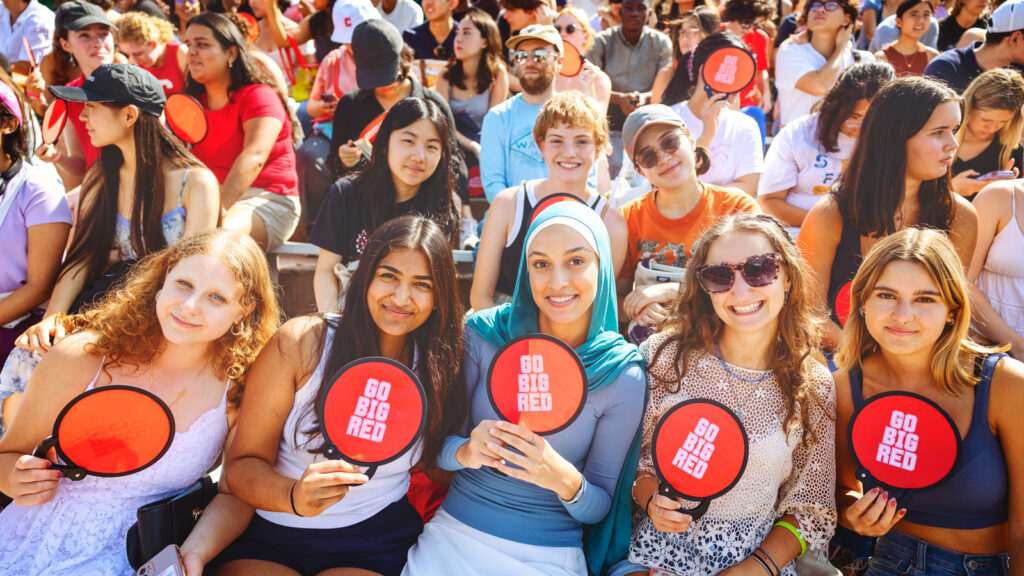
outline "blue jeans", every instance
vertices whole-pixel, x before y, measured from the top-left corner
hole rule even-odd
[[[1009,571],[1009,554],[971,555],[952,551],[929,543],[892,529],[888,534],[879,538],[875,546],[874,554],[869,561],[868,567],[864,576],[1006,576]]]

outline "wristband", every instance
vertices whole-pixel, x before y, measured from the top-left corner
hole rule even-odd
[[[559,497],[562,503],[566,506],[576,504],[581,498],[585,490],[586,480],[581,474],[581,484],[575,495],[569,500],[563,500]]]
[[[651,515],[649,511],[650,504],[652,503],[653,499],[656,495],[657,495],[658,491],[657,488],[651,495],[648,499],[648,500],[644,508],[645,512],[650,517]]]
[[[755,559],[765,570],[769,576],[776,576],[769,567],[767,563],[756,554],[751,554],[751,558]]]
[[[294,498],[294,490],[298,480],[293,482],[293,483],[290,489],[290,501],[291,509],[294,515],[301,517],[304,516],[298,513],[295,505]]]
[[[25,95],[31,99],[38,99],[42,96],[41,95],[40,93],[35,93],[28,91],[30,90],[25,89],[24,91]]]
[[[772,566],[775,570],[775,575],[780,575],[781,571],[778,565],[774,560],[774,559],[762,546],[758,546],[753,554],[757,556],[757,552],[760,552],[764,557]]]
[[[807,544],[800,531],[790,523],[780,520],[775,523],[774,526],[780,526],[790,531],[799,542],[801,547],[801,552],[795,557],[799,558],[805,554],[807,548]]]
[[[636,486],[640,479],[645,478],[655,479],[654,476],[646,472],[641,472],[635,479],[632,485],[631,492],[631,497],[634,503],[638,506],[640,506],[640,502],[636,500],[634,493]]]

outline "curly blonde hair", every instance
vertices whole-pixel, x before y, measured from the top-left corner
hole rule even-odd
[[[686,265],[686,273],[679,296],[668,316],[659,329],[671,335],[656,350],[648,365],[656,365],[662,353],[673,343],[679,343],[672,363],[675,368],[666,380],[653,371],[648,374],[651,383],[673,393],[677,392],[679,384],[686,375],[688,355],[716,341],[722,333],[724,325],[715,310],[708,294],[703,290],[697,277],[698,268],[706,263],[710,248],[720,237],[741,233],[756,233],[764,236],[780,256],[781,268],[792,285],[779,315],[777,336],[769,351],[771,369],[774,373],[785,401],[786,414],[782,424],[783,431],[787,433],[799,426],[803,429],[802,442],[832,440],[818,437],[810,423],[809,408],[810,400],[821,404],[825,399],[817,397],[810,375],[811,362],[818,361],[817,351],[820,341],[822,315],[813,309],[806,293],[804,265],[800,254],[787,230],[775,217],[763,214],[742,213],[723,217],[698,240]]]
[[[118,19],[115,31],[115,42],[119,44],[123,42],[131,42],[142,45],[156,42],[165,45],[174,39],[175,28],[170,22],[139,12],[132,11],[123,15]]]
[[[221,229],[212,229],[187,236],[169,247],[149,255],[135,265],[124,283],[106,295],[100,302],[86,310],[76,321],[78,326],[96,333],[98,337],[85,348],[88,353],[105,357],[104,369],[147,362],[158,353],[164,344],[164,337],[156,313],[157,292],[162,288],[167,275],[179,262],[191,256],[202,255],[215,256],[228,269],[244,290],[240,302],[244,309],[252,309],[243,318],[238,328],[233,327],[213,343],[211,364],[218,378],[229,378],[233,383],[229,398],[235,408],[240,401],[245,377],[258,352],[277,330],[281,320],[281,314],[265,256],[255,242],[247,235]]]

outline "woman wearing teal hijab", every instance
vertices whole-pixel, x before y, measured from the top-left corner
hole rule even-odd
[[[617,488],[621,491],[620,476],[642,416],[646,385],[642,355],[617,334],[616,294],[608,234],[600,218],[589,208],[577,202],[562,202],[546,208],[529,227],[513,302],[477,313],[467,321],[464,370],[471,412],[464,436],[449,436],[437,464],[455,473],[448,496],[411,551],[403,575],[436,574],[441,567],[448,574],[486,573],[494,576],[586,575],[587,567],[583,552],[583,524],[596,524],[617,509]],[[498,349],[514,337],[537,332],[558,338],[576,350],[587,372],[589,394],[580,415],[567,429],[542,437],[511,423],[500,421],[486,395],[486,374]]]

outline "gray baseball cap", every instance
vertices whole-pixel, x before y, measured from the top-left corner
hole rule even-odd
[[[685,126],[682,118],[668,106],[661,104],[649,104],[634,110],[627,118],[623,126],[622,135],[624,148],[631,159],[635,157],[635,145],[643,130],[652,125],[665,125],[679,127]]]
[[[524,28],[516,35],[509,38],[505,43],[506,47],[510,50],[516,50],[519,44],[524,41],[532,39],[540,40],[550,44],[555,47],[559,56],[564,54],[563,40],[557,29],[550,25],[533,24]]]
[[[387,86],[397,81],[401,66],[401,55],[404,45],[403,39],[397,28],[388,21],[379,18],[367,20],[357,25],[352,33],[351,45],[356,68],[356,80],[360,89],[369,89]]]

